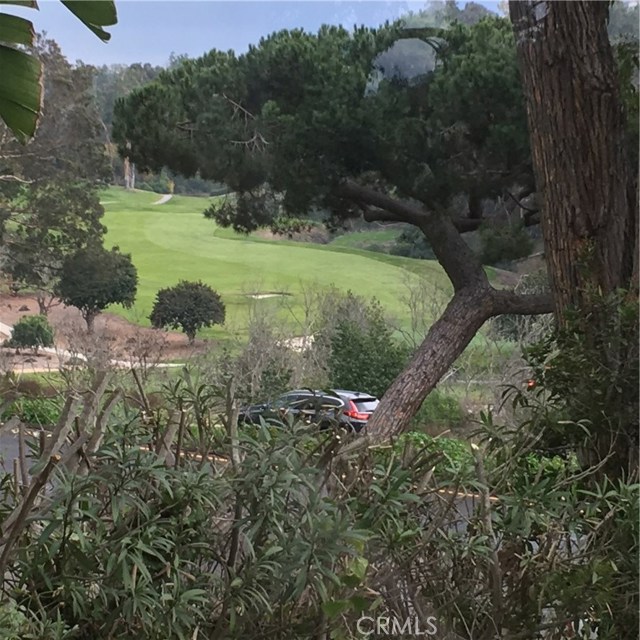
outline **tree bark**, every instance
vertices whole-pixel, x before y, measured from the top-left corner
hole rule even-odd
[[[509,2],[510,15],[514,28],[528,114],[534,170],[538,188],[542,193],[543,202],[541,223],[557,318],[561,323],[567,308],[583,306],[594,293],[606,295],[618,289],[633,286],[634,261],[637,253],[637,202],[625,139],[625,122],[616,65],[607,32],[608,3],[601,1],[545,2],[526,0]]]
[[[85,320],[87,327],[87,332],[92,335],[94,331],[94,321],[97,316],[99,312],[95,311],[87,311],[82,313]]]

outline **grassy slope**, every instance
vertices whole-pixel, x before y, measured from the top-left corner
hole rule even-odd
[[[334,239],[330,244],[333,247],[361,248],[372,245],[383,245],[395,241],[403,231],[397,228],[390,228],[388,229],[382,229],[362,231],[344,234]]]
[[[301,312],[302,290],[333,285],[345,290],[349,289],[366,298],[377,297],[389,312],[400,318],[405,314],[401,300],[404,282],[410,278],[427,277],[434,287],[434,296],[442,297],[450,292],[450,286],[439,265],[432,261],[415,260],[343,247],[325,246],[285,241],[272,241],[239,235],[230,230],[219,228],[201,215],[208,203],[208,199],[179,196],[162,205],[152,205],[161,196],[146,192],[126,192],[120,188],[110,188],[101,196],[106,211],[104,221],[108,229],[107,244],[120,246],[123,251],[131,253],[140,277],[138,297],[135,307],[130,310],[112,309],[132,320],[146,324],[157,289],[175,284],[181,279],[202,280],[220,292],[227,307],[227,321],[233,327],[243,326],[251,302],[246,293],[254,291],[286,291],[293,295],[288,300],[297,314]],[[224,339],[228,334],[227,329],[216,327],[202,334]],[[264,299],[258,304],[275,305],[274,299]]]

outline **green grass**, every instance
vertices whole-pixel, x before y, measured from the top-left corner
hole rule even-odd
[[[383,229],[360,231],[344,234],[334,239],[330,244],[331,247],[336,247],[364,249],[373,245],[384,245],[392,242],[396,240],[403,231],[397,228],[385,228]]]
[[[274,241],[238,234],[229,229],[222,229],[203,217],[202,212],[213,199],[182,196],[175,196],[166,204],[154,205],[160,196],[154,193],[138,191],[128,192],[121,188],[112,187],[101,194],[105,212],[104,221],[108,229],[106,244],[119,246],[124,252],[130,253],[139,273],[139,286],[136,305],[128,311],[116,306],[109,310],[141,324],[146,324],[157,290],[174,284],[183,279],[204,281],[220,292],[227,308],[227,324],[234,329],[246,324],[250,304],[279,305],[279,299],[274,298],[252,301],[246,293],[258,291],[284,291],[290,294],[287,301],[295,315],[302,316],[302,291],[308,289],[334,285],[345,291],[349,289],[365,298],[376,297],[390,313],[404,321],[406,313],[401,302],[403,283],[417,277],[427,277],[434,287],[434,296],[446,297],[450,291],[450,285],[440,266],[434,261],[417,260],[331,245],[318,245],[281,240]],[[200,335],[222,339],[229,337],[228,327],[213,327]]]

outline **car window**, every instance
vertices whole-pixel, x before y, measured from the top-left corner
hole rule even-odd
[[[354,399],[353,401],[356,407],[359,412],[373,412],[377,407],[379,403],[378,399],[370,398],[366,398],[362,399]]]
[[[339,408],[343,406],[344,402],[338,398],[324,396],[322,403],[323,407],[332,408]]]
[[[282,396],[276,399],[272,404],[273,407],[278,409],[283,408],[289,407],[302,397],[298,394],[293,394],[289,393]]]

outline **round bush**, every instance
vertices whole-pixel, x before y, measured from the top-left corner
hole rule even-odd
[[[41,347],[51,347],[54,343],[54,335],[53,330],[45,316],[42,315],[24,316],[15,326],[14,325],[10,346],[21,348],[32,348],[36,350]]]

